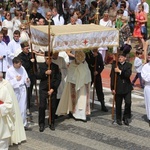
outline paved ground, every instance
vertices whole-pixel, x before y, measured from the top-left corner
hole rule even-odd
[[[27,137],[27,141],[17,146],[10,147],[10,150],[124,150],[122,149],[131,150],[150,150],[150,128],[148,125],[145,113],[145,110],[143,94],[143,90],[138,87],[138,81],[135,89],[132,94],[132,112],[133,116],[131,121],[130,126],[124,126],[126,125],[119,126],[115,123],[112,124],[111,113],[112,100],[112,96],[109,87],[109,76],[110,68],[106,67],[102,75],[103,79],[104,90],[105,96],[106,104],[110,112],[105,113],[100,110],[100,105],[98,101],[95,101],[94,109],[92,111],[91,116],[91,120],[86,123],[80,121],[76,121],[71,119],[67,116],[60,118],[56,120],[56,130],[52,131],[47,127],[45,131],[41,134],[38,130],[37,119],[37,110],[35,109],[33,113],[33,121],[30,125],[32,129],[31,131],[26,131]]]

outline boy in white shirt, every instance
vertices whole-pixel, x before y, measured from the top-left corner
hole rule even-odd
[[[137,50],[136,52],[136,56],[134,62],[134,66],[137,73],[136,74],[132,82],[133,87],[134,85],[134,84],[139,77],[139,79],[141,88],[144,88],[144,84],[141,76],[141,71],[143,66],[142,59],[142,50]]]

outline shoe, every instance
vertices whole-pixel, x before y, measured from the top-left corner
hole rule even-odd
[[[70,111],[68,115],[69,117],[70,118],[74,118],[71,112]]]
[[[149,128],[150,126],[150,119],[149,121]]]
[[[125,125],[129,126],[129,122],[127,118],[123,119]]]
[[[50,129],[54,131],[55,129],[54,123],[53,125],[52,123],[49,127]]]
[[[101,109],[103,112],[108,112],[108,110],[104,104]]]
[[[40,132],[43,132],[45,129],[44,125],[41,125],[39,129]]]
[[[122,125],[122,121],[121,120],[117,120],[116,122],[118,125]]]

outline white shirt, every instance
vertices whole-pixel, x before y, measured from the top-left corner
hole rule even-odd
[[[144,12],[148,14],[149,12],[149,6],[145,1],[143,4],[144,8]],[[138,6],[142,3],[140,2],[139,2],[136,7],[135,10],[135,12],[138,12]]]
[[[58,14],[52,18],[54,22],[54,25],[64,25],[64,18]]]
[[[134,64],[135,69],[137,73],[141,73],[142,68],[143,66],[142,61],[143,60],[138,57],[135,57]]]
[[[105,21],[102,19],[100,19],[99,24],[99,25],[108,27],[112,27],[112,23],[111,20]]]

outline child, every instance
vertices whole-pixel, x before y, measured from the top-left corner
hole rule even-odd
[[[140,83],[141,88],[144,88],[144,84],[141,76],[141,71],[143,66],[142,61],[142,57],[141,59],[142,55],[142,50],[137,50],[136,52],[136,56],[134,62],[134,66],[137,73],[136,74],[132,82],[133,87],[134,85],[134,84],[139,77]]]

